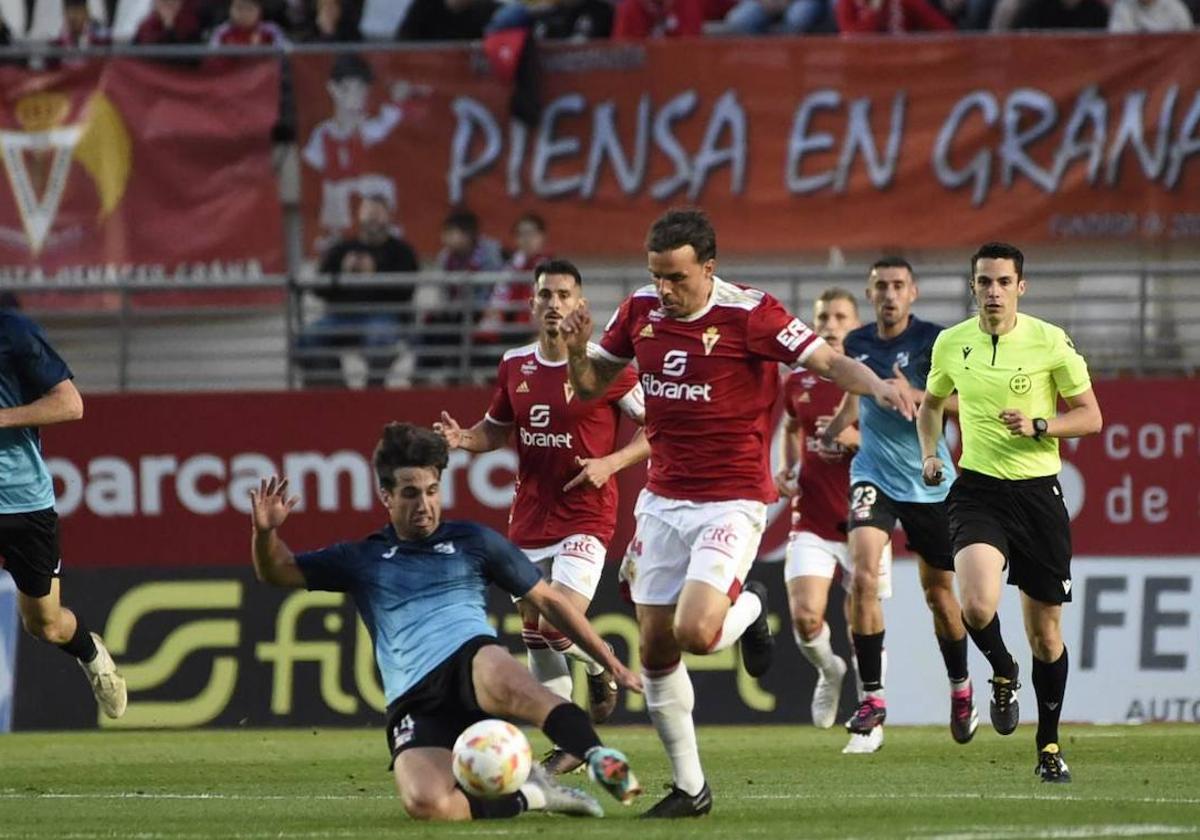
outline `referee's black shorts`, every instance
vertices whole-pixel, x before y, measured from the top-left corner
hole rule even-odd
[[[1071,601],[1071,579],[1070,564],[1072,553],[1069,517],[1057,476],[1017,480],[1000,479],[963,469],[947,497],[952,539],[955,553],[971,544],[984,543],[996,547],[1006,557],[1009,584],[1016,585],[1029,597],[1045,603],[1058,604]]]

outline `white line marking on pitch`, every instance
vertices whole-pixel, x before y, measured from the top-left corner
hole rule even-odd
[[[1122,797],[1109,795],[1094,797],[1089,797],[1066,794],[1017,794],[931,793],[857,793],[853,795],[857,799],[892,800],[1006,800],[1059,802],[1063,801],[1078,802],[1102,802],[1115,801],[1125,803],[1169,804],[1200,805],[1200,798],[1178,797]],[[806,799],[827,799],[826,794],[782,793],[780,794],[744,794],[736,798],[749,800]]]
[[[7,790],[0,792],[0,799],[91,799],[120,800],[124,799],[141,800],[239,800],[260,801],[329,800],[336,801],[397,799],[394,795],[365,795],[357,794],[335,795],[271,795],[208,793],[151,793],[129,792],[100,793],[40,792],[23,792]]]
[[[1063,840],[1071,838],[1136,837],[1162,835],[1193,835],[1198,831],[1198,826],[1188,826],[1153,824],[1096,825],[1036,830],[1026,826],[999,826],[977,831],[965,831],[956,833],[922,834],[923,840],[1015,840],[1019,838],[1038,838],[1044,840]]]

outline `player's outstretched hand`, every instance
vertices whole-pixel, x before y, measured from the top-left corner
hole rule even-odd
[[[584,484],[596,489],[603,488],[615,471],[605,458],[581,458],[577,456],[575,460],[577,465],[581,467],[580,472],[569,481],[563,488],[563,492],[568,492],[577,487]]]
[[[934,487],[940,485],[944,479],[943,461],[935,456],[924,459],[922,467],[922,478],[926,486]]]
[[[874,397],[879,404],[896,410],[907,420],[912,420],[915,416],[915,406],[910,394],[893,380],[883,380]]]
[[[611,669],[614,679],[623,687],[631,691],[642,693],[644,688],[642,679],[640,675],[630,670],[618,660]]]
[[[1032,420],[1028,418],[1018,409],[1005,409],[1000,412],[998,416],[1008,429],[1011,435],[1016,436],[1032,437],[1035,432],[1033,425]]]
[[[585,352],[593,331],[593,323],[586,298],[581,300],[579,306],[565,318],[561,321],[559,329],[564,338],[568,351]]]
[[[251,502],[251,516],[253,525],[256,531],[264,532],[272,530],[281,526],[299,500],[298,496],[287,497],[288,480],[273,476],[269,479],[262,479],[258,490],[251,489],[249,493]]]
[[[442,421],[433,423],[433,430],[442,436],[447,442],[448,446],[452,449],[457,449],[462,445],[463,439],[463,431],[457,421],[445,411],[441,411],[441,415]]]

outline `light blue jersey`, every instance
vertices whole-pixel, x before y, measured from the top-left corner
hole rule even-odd
[[[58,384],[72,377],[71,371],[50,345],[36,324],[14,311],[0,309],[0,408],[12,408],[30,404],[43,396]],[[0,429],[0,514],[28,513],[52,508],[55,502],[51,477],[43,460],[38,429],[31,427]]]
[[[943,502],[955,477],[953,462],[944,436],[938,442],[938,455],[942,460],[947,480],[937,487],[927,487],[921,478],[922,456],[915,421],[908,421],[892,409],[881,407],[870,397],[861,397],[859,423],[861,439],[860,447],[851,464],[850,484],[862,481],[873,483],[894,501],[924,503]],[[923,390],[930,368],[933,343],[943,327],[922,321],[913,316],[902,334],[890,340],[880,339],[876,323],[861,327],[849,333],[844,340],[845,354],[864,363],[882,378],[894,378],[893,365],[898,364],[913,387]]]
[[[486,618],[486,588],[492,582],[516,598],[525,595],[540,579],[540,573],[520,550],[492,530],[471,522],[447,521],[425,540],[401,541],[390,524],[362,541],[336,544],[320,550],[297,555],[296,561],[310,590],[349,592],[371,636],[388,704],[402,696],[471,638],[497,635]]]

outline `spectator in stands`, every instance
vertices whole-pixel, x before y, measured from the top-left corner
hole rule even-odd
[[[993,15],[996,0],[934,0],[937,9],[961,31],[983,31],[988,29]]]
[[[536,213],[528,212],[519,217],[513,228],[516,247],[505,267],[513,273],[512,281],[495,284],[475,334],[476,344],[504,343],[508,347],[521,337],[513,331],[531,323],[531,312],[529,304],[533,294],[533,286],[527,278],[536,266],[552,258],[547,242],[544,219]]]
[[[356,42],[361,39],[358,23],[360,9],[357,14],[341,0],[317,0],[312,8],[308,10],[301,34],[301,40],[307,42],[335,43]]]
[[[730,34],[745,35],[758,35],[770,32],[789,34],[801,34],[832,30],[832,11],[828,0],[741,0],[728,14],[725,19],[726,27]]]
[[[639,40],[662,37],[697,37],[702,35],[705,16],[705,0],[621,0],[617,5],[612,35],[614,40]]]
[[[838,28],[844,34],[873,33],[894,33],[918,31],[953,30],[955,25],[927,0],[835,0]]]
[[[396,311],[412,304],[414,285],[391,278],[382,278],[378,284],[345,283],[342,276],[350,274],[392,274],[419,271],[417,255],[392,224],[390,208],[382,197],[370,196],[362,199],[359,206],[357,236],[336,242],[321,259],[320,272],[331,277],[331,285],[315,287],[314,292],[330,306],[330,310],[306,329],[297,344],[303,352],[297,357],[307,386],[327,386],[341,384],[335,372],[340,360],[319,352],[335,348],[354,347],[364,351],[368,368],[367,387],[382,387],[395,358],[404,327],[413,323],[412,311]]]
[[[436,259],[437,268],[449,273],[470,273],[502,270],[506,264],[498,241],[481,234],[478,217],[467,209],[455,209],[447,216],[442,225],[442,249]],[[464,328],[473,338],[473,325],[477,323],[491,296],[491,288],[483,284],[458,283],[445,285],[441,306],[425,318],[425,333],[421,340],[422,347],[458,347],[463,343]],[[461,378],[444,372],[459,365],[461,353],[449,355],[425,355],[418,361],[418,375],[439,371],[431,377],[455,385]],[[464,324],[464,311],[471,311],[469,325]]]
[[[274,46],[287,44],[288,40],[282,29],[275,23],[263,20],[263,0],[232,0],[229,6],[229,19],[214,30],[209,43],[214,46]]]
[[[102,22],[91,18],[86,0],[63,0],[63,26],[59,36],[52,42],[52,46],[68,48],[84,48],[111,45],[112,41],[109,31]]]
[[[1116,0],[1112,5],[1108,26],[1109,32],[1122,33],[1187,31],[1194,28],[1192,17],[1186,5],[1180,0]]]
[[[154,0],[152,9],[140,23],[133,39],[134,44],[158,44],[162,45],[198,43],[201,41],[201,24],[195,3],[190,0]]]
[[[1030,0],[1021,3],[1013,21],[1013,28],[1019,30],[1088,29],[1106,29],[1108,24],[1109,9],[1102,0]]]
[[[413,0],[397,33],[397,40],[408,41],[418,40],[431,41],[474,40],[481,39],[488,24],[499,6],[496,0]]]
[[[534,5],[516,1],[501,4],[488,25],[487,32],[513,28],[528,28],[536,39],[569,39],[582,41],[594,38],[608,38],[612,33],[614,11],[612,4],[604,0],[553,0],[549,3]]]

